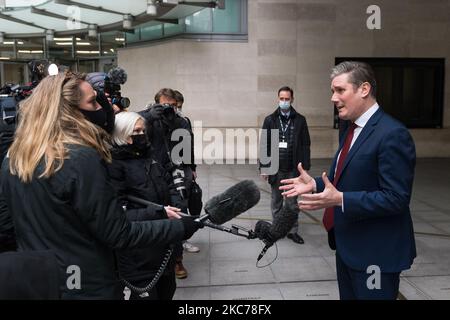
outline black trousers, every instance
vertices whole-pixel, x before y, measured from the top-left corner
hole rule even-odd
[[[349,268],[340,257],[338,253],[336,253],[336,258],[337,276],[340,298],[342,300],[396,300],[399,291],[400,273],[379,273],[379,286],[378,288],[370,286],[371,280],[374,276],[372,273],[364,271],[360,271]]]

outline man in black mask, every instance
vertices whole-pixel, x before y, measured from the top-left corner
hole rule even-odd
[[[80,86],[82,90],[83,94],[81,101],[79,106],[80,110],[87,119],[94,124],[103,129],[110,134],[113,132],[115,118],[114,111],[105,94],[102,91],[96,92],[88,82],[84,81]]]

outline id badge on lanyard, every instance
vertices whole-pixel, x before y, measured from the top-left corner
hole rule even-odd
[[[279,143],[279,148],[282,149],[287,149],[288,145],[287,142],[282,141],[280,142]]]
[[[290,123],[290,118],[286,125],[284,128],[281,119],[282,118],[279,118],[280,122],[281,129],[282,133],[282,141],[279,142],[279,149],[286,149],[288,148],[288,144],[285,137],[286,137],[286,133],[289,127]]]

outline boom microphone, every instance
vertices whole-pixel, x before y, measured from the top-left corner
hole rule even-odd
[[[250,180],[244,180],[229,188],[220,194],[215,196],[206,202],[204,209],[206,214],[196,219],[201,222],[208,219],[215,224],[220,225],[232,219],[256,205],[260,199],[260,191],[254,182]]]
[[[258,203],[260,199],[260,191],[254,182],[250,180],[244,180],[227,189],[227,190],[207,201],[204,207],[206,214],[196,219],[196,221],[202,223],[203,225],[250,239],[257,237],[254,232],[238,226],[234,226],[230,228],[221,225],[249,209]],[[127,197],[130,201],[141,204],[145,206],[161,206],[145,200],[129,195]],[[239,229],[247,232],[250,234],[246,235],[239,233]],[[178,213],[182,216],[189,216],[189,215],[182,213]]]
[[[258,236],[265,244],[265,245],[257,259],[257,262],[264,256],[267,251],[274,243],[280,239],[285,237],[288,233],[298,218],[298,213],[291,208],[285,204],[280,211],[274,218],[273,223],[269,228],[266,224],[262,224],[258,227],[258,223],[263,222],[259,220],[255,228],[255,234],[257,226],[259,230],[259,234]]]

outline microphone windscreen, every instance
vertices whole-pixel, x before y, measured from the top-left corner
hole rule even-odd
[[[260,220],[256,223],[254,232],[257,238],[264,241],[269,241],[270,243],[270,233],[269,233],[272,226],[272,224],[267,221],[261,220]]]
[[[127,75],[126,71],[122,68],[118,67],[115,68],[110,70],[108,74],[108,76],[110,80],[113,84],[120,85],[124,84],[127,80]]]
[[[278,240],[285,237],[293,226],[295,222],[298,218],[298,211],[289,206],[285,204],[282,208],[279,213],[275,215],[272,225],[270,229],[270,233],[274,241]]]
[[[254,206],[260,201],[260,191],[254,182],[250,180],[244,180],[227,189],[222,193],[214,197],[207,201],[204,208],[206,213],[209,215],[208,218],[211,222],[220,225],[230,220]]]

